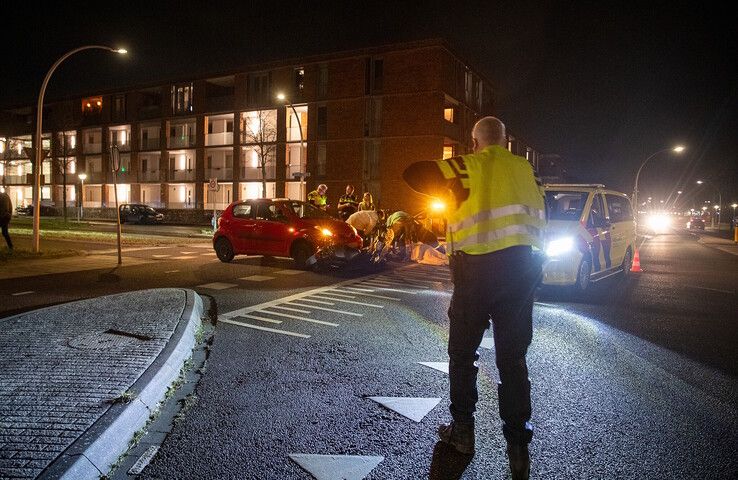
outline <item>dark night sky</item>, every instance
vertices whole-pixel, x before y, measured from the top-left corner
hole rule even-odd
[[[663,198],[683,188],[687,199],[710,199],[710,190],[696,190],[695,180],[705,177],[721,188],[725,202],[738,200],[738,85],[734,16],[723,2],[595,2],[460,1],[374,2],[344,0],[331,2],[194,2],[58,2],[50,8],[38,1],[5,3],[0,78],[0,107],[34,104],[43,76],[56,59],[72,48],[89,44],[122,45],[131,52],[126,60],[100,51],[83,52],[65,61],[52,77],[46,99],[93,93],[98,89],[162,83],[166,80],[230,70],[256,62],[426,38],[444,37],[459,55],[491,80],[497,93],[497,115],[539,151],[563,155],[568,172],[582,181],[601,182],[630,193],[637,166],[650,154],[680,141],[689,148],[682,156],[663,154],[650,160],[641,177],[640,194]]]

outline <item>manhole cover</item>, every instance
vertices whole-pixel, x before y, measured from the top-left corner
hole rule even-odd
[[[134,343],[140,343],[140,340],[132,337],[110,334],[103,332],[97,332],[78,336],[67,341],[67,345],[72,348],[87,350],[106,349],[126,347]]]

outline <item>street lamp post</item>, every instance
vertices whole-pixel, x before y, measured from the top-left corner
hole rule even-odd
[[[66,59],[76,53],[84,50],[93,49],[101,49],[116,53],[123,54],[128,52],[124,49],[116,49],[108,46],[94,45],[89,45],[74,49],[66,53],[55,62],[47,73],[43,81],[38,98],[37,107],[35,138],[36,145],[35,152],[34,198],[33,238],[33,251],[36,253],[40,252],[40,198],[41,188],[40,184],[43,155],[42,148],[42,124],[43,102],[46,88],[51,77],[58,66]]]
[[[295,116],[297,122],[300,139],[300,159],[301,171],[302,169],[302,165],[306,165],[306,162],[303,162],[303,150],[307,150],[304,145],[304,140],[302,132],[301,124],[299,116],[294,106],[291,102],[287,101],[286,97],[284,93],[278,93],[276,98],[286,104],[284,105],[290,107],[292,111]],[[305,178],[309,176],[309,173],[300,171],[299,173],[300,181],[300,200],[305,201],[303,189]]]
[[[88,176],[84,173],[80,173],[78,176],[81,182],[79,202],[80,203],[78,215],[78,221],[80,221],[83,216],[83,212],[84,190],[84,182],[87,177]]]
[[[721,211],[722,201],[721,191],[713,184],[709,182],[702,180],[697,180],[697,185],[707,184],[713,187],[717,192],[719,196],[718,203],[719,204],[714,207],[717,213],[718,217],[718,222],[717,227],[720,232],[720,215]],[[714,224],[714,217],[712,217],[713,226]]]
[[[686,148],[682,146],[674,146],[676,147],[666,148],[658,151],[648,156],[638,169],[637,174],[635,180],[633,196],[633,203],[636,209],[636,217],[637,219],[638,201],[638,182],[641,171],[648,161],[659,154],[670,150],[676,153],[682,152]]]

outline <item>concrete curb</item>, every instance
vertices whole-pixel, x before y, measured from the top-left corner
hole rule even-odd
[[[186,297],[185,305],[178,324],[167,344],[152,363],[129,389],[136,392],[136,398],[129,403],[115,404],[64,452],[39,475],[38,479],[98,479],[109,472],[111,468],[128,449],[135,434],[145,426],[151,416],[156,413],[159,404],[165,397],[168,388],[176,380],[185,361],[191,356],[195,343],[195,332],[200,325],[203,312],[203,303],[201,297],[192,290],[182,289]]]

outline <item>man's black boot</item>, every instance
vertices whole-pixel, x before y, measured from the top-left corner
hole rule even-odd
[[[474,423],[459,423],[452,421],[450,423],[440,425],[438,429],[438,434],[441,441],[452,446],[458,451],[465,454],[474,454],[475,448]]]
[[[528,447],[527,445],[522,445],[508,444],[507,449],[507,453],[509,461],[509,464],[513,480],[528,480],[530,471],[530,461]]]

